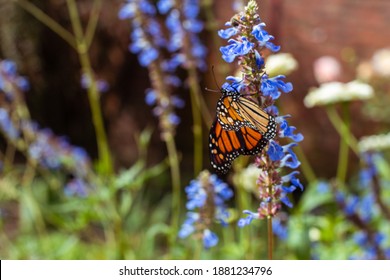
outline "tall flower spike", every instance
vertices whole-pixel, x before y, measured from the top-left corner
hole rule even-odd
[[[56,136],[53,132],[48,129],[43,129],[36,123],[31,120],[28,111],[24,102],[23,94],[28,88],[29,84],[27,79],[18,75],[16,64],[10,60],[0,60],[0,99],[5,100],[0,105],[0,133],[4,134],[5,138],[27,156],[29,161],[36,163],[41,168],[52,170],[62,170],[75,179],[67,183],[64,190],[67,194],[67,186],[71,185],[72,181],[77,182],[78,190],[72,194],[85,196],[91,187],[88,181],[92,173],[90,160],[83,148],[71,146],[66,138]],[[83,192],[80,191],[83,185]],[[1,97],[4,93],[5,98]]]
[[[217,222],[223,225],[226,225],[226,220],[230,216],[224,203],[233,196],[232,190],[215,175],[211,175],[208,171],[202,171],[196,180],[192,180],[185,190],[187,194],[187,199],[186,207],[188,211],[186,220],[184,222],[179,232],[179,238],[185,238],[192,234],[193,234],[198,233],[201,237],[205,248],[209,248],[218,244],[218,236],[213,232],[210,229],[213,223]]]
[[[227,29],[219,31],[219,36],[225,39],[229,38],[228,45],[220,48],[224,60],[230,63],[237,59],[243,76],[233,82],[241,84],[235,87],[246,96],[256,96],[260,106],[269,114],[273,116],[278,124],[277,129],[277,135],[257,157],[256,162],[260,172],[257,182],[260,204],[257,212],[243,211],[247,216],[237,222],[240,227],[250,224],[252,220],[275,216],[281,208],[282,203],[289,207],[293,207],[287,195],[296,189],[304,190],[297,176],[298,171],[286,172],[285,168],[294,169],[301,165],[292,148],[299,142],[303,140],[303,135],[295,132],[296,128],[288,124],[287,120],[288,116],[278,116],[279,110],[274,104],[281,94],[291,92],[293,88],[292,84],[284,81],[285,77],[281,74],[270,78],[266,72],[262,51],[265,47],[273,52],[279,51],[280,47],[271,42],[275,38],[265,30],[265,26],[257,12],[258,7],[255,1],[250,0],[245,8],[245,12],[238,13],[232,17]],[[283,145],[279,142],[284,138],[289,138],[292,142]],[[227,80],[234,80],[229,76]]]
[[[118,15],[120,19],[131,19],[132,31],[130,36],[131,40],[129,47],[130,52],[138,55],[138,59],[141,66],[147,67],[150,73],[152,89],[146,89],[146,103],[153,107],[153,114],[158,117],[161,131],[161,136],[164,140],[169,135],[174,135],[176,127],[179,123],[180,119],[175,112],[176,104],[173,100],[170,91],[170,86],[178,84],[177,78],[161,69],[159,65],[163,63],[163,58],[161,52],[168,44],[166,38],[163,37],[163,28],[156,18],[157,9],[149,0],[127,0],[120,10]]]

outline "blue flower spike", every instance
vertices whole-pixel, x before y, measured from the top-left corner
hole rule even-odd
[[[259,171],[259,176],[257,182],[260,204],[256,212],[244,210],[245,217],[238,220],[238,227],[248,226],[253,220],[274,217],[282,209],[282,204],[290,208],[294,206],[289,198],[289,194],[298,189],[302,192],[303,186],[298,177],[299,172],[294,169],[299,167],[300,163],[293,149],[304,138],[302,134],[296,132],[297,128],[288,124],[289,115],[279,116],[279,110],[274,104],[283,94],[290,93],[293,89],[293,85],[285,80],[285,76],[279,75],[269,77],[267,73],[267,66],[262,55],[264,48],[277,53],[281,48],[273,43],[275,38],[267,32],[266,25],[261,19],[257,12],[258,7],[255,0],[250,0],[244,10],[246,10],[233,16],[231,21],[226,24],[227,28],[219,31],[218,35],[223,39],[227,40],[227,45],[221,47],[220,51],[224,60],[229,63],[237,62],[241,69],[241,75],[238,79],[230,76],[227,79],[233,87],[249,96],[257,97],[260,107],[276,119],[277,126],[276,137],[268,142],[267,147],[261,151],[256,160]],[[286,236],[280,223],[275,222],[280,236]]]

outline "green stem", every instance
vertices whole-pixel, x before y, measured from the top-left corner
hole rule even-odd
[[[267,219],[267,230],[268,240],[267,238],[268,246],[268,259],[271,260],[273,259],[273,235],[272,216],[269,216]],[[271,206],[270,202],[269,205],[270,206]]]
[[[179,226],[180,210],[180,205],[181,191],[180,184],[181,184],[179,163],[176,146],[175,141],[172,134],[167,133],[164,138],[167,148],[170,166],[172,183],[172,189],[173,193],[172,202],[172,221],[171,219],[172,230],[171,239],[170,237],[171,246],[173,246],[176,238]]]
[[[88,53],[88,46],[85,38],[83,34],[82,27],[75,0],[67,0],[67,3],[74,34],[77,42],[76,48],[82,68],[83,73],[85,74],[90,82],[90,86],[88,88],[88,96],[92,114],[92,119],[96,134],[99,157],[99,162],[98,167],[103,174],[113,174],[113,168],[112,161],[105,130],[100,105],[99,93]]]
[[[238,209],[238,213],[242,213],[244,209],[249,209],[251,208],[250,203],[250,194],[241,186],[239,182],[235,183],[237,187],[237,193],[236,198]],[[250,228],[248,227],[244,227],[240,229],[239,228],[238,236],[240,247],[246,252],[246,259],[250,259],[252,246],[250,246],[250,240],[248,237],[250,234]]]
[[[344,184],[346,179],[348,166],[348,159],[349,151],[348,144],[347,140],[341,137],[340,141],[339,156],[337,173],[337,177],[338,181]],[[349,107],[347,103],[343,103],[342,106],[342,112],[343,118],[345,122],[345,125],[341,127],[342,135],[349,135]]]
[[[203,161],[203,149],[202,124],[202,120],[200,98],[200,94],[199,81],[196,70],[193,66],[189,70],[189,81],[190,89],[191,103],[193,119],[194,152],[194,176],[198,175],[202,169]]]
[[[88,50],[89,49],[95,33],[99,17],[99,15],[102,5],[102,0],[95,0],[93,6],[91,10],[89,21],[87,25],[86,31],[85,34],[85,39]]]
[[[49,28],[68,43],[69,45],[75,49],[76,49],[76,41],[73,35],[63,27],[33,4],[31,2],[24,0],[14,0],[19,6],[28,12],[38,20]]]
[[[333,106],[328,106],[326,109],[328,117],[330,120],[333,126],[339,134],[342,140],[343,141],[347,143],[347,144],[356,155],[359,155],[358,148],[358,142],[355,137],[351,134],[349,128],[349,124],[346,124],[343,120],[338,114],[335,107]],[[343,108],[344,110],[346,105],[348,109],[347,104],[343,104]]]

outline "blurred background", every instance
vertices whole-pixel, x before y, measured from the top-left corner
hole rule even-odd
[[[118,13],[126,3],[143,1],[76,1],[80,23],[86,30],[92,16],[96,17],[96,26],[88,52],[95,79],[106,84],[99,94],[101,113],[113,166],[112,174],[98,165],[99,149],[88,90],[81,82],[83,65],[78,52],[41,20],[36,8],[71,33],[75,31],[69,8],[69,0],[0,1],[0,59],[14,61],[20,75],[28,79],[29,88],[22,94],[31,119],[42,129],[47,128],[70,145],[84,149],[94,173],[95,191],[122,180],[124,185],[111,193],[92,198],[60,196],[61,189],[76,177],[66,165],[66,172],[52,171],[35,172],[32,179],[26,179],[25,171],[30,159],[5,136],[0,133],[0,202],[1,258],[82,258],[137,258],[142,259],[191,258],[193,251],[200,258],[266,258],[266,223],[260,223],[249,229],[232,229],[241,211],[234,209],[230,226],[221,230],[219,248],[199,252],[197,241],[184,241],[175,247],[169,240],[170,211],[172,190],[166,144],[162,141],[159,120],[145,101],[145,90],[151,87],[152,78],[148,69],[140,65],[137,55],[128,51],[133,27],[130,20],[119,20]],[[284,95],[277,101],[281,111],[292,116],[289,121],[305,138],[299,144],[300,150],[316,179],[312,181],[301,172],[299,178],[306,190],[293,194],[294,208],[282,210],[281,230],[290,236],[275,241],[275,258],[304,259],[390,258],[389,218],[382,211],[389,211],[390,202],[386,151],[381,151],[380,163],[374,163],[380,183],[380,201],[376,196],[369,202],[374,212],[361,228],[349,220],[351,216],[331,195],[332,181],[338,172],[341,136],[323,106],[309,108],[304,105],[304,100],[309,91],[329,82],[347,83],[358,78],[374,88],[375,96],[369,100],[352,100],[349,104],[350,133],[358,140],[365,136],[389,133],[390,69],[389,47],[390,1],[336,0],[320,1],[298,0],[258,0],[259,14],[266,25],[266,30],[275,37],[274,43],[281,46],[281,52],[291,54],[298,66],[285,78],[295,86],[292,92]],[[214,115],[219,93],[207,92],[205,88],[217,89],[224,82],[227,75],[233,75],[238,67],[236,63],[225,63],[218,49],[227,43],[216,34],[247,1],[199,0],[199,19],[205,25],[198,36],[207,49],[205,60],[207,67],[197,75],[208,114]],[[180,120],[174,135],[180,163],[181,185],[181,223],[184,219],[185,188],[194,177],[193,118],[187,69],[178,69],[175,74],[184,82],[171,92],[185,101],[185,106],[175,111]],[[350,151],[348,155],[347,178],[343,187],[346,204],[359,213],[368,213],[362,202],[351,203],[349,195],[363,200],[371,183],[357,188],[363,167],[360,155]],[[207,141],[210,122],[203,124],[202,169],[211,170]],[[385,72],[375,72],[375,53],[387,49],[388,54],[379,59]],[[320,185],[329,188],[324,200],[313,202],[320,195],[313,191]],[[258,244],[259,252],[250,250],[243,239],[245,234]],[[234,189],[234,172],[221,178]],[[302,214],[306,217],[324,217],[319,225],[309,218],[302,223]],[[5,94],[0,93],[0,107],[8,108]],[[10,146],[15,146],[11,162],[5,163]],[[256,209],[256,196],[249,193],[252,209]],[[141,160],[144,173],[134,168]],[[50,181],[60,178],[59,183],[47,184],[45,177]],[[92,210],[105,212],[107,217],[101,217]],[[216,86],[210,67],[215,66]],[[88,248],[89,252],[80,252],[76,246]],[[122,201],[124,192],[130,192],[131,196]],[[229,202],[229,207],[236,208],[235,202]],[[155,6],[160,1],[147,1]],[[312,189],[311,197],[304,195]],[[135,187],[130,183],[139,179]],[[112,215],[111,207],[118,207]]]

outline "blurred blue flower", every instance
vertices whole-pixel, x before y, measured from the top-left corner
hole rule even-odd
[[[275,217],[272,221],[272,225],[273,233],[281,240],[286,240],[288,236],[288,230],[286,226],[282,224],[281,220],[279,218]]]
[[[138,56],[139,60],[141,66],[145,67],[149,65],[158,58],[159,54],[157,50],[154,48],[150,47],[150,48],[142,50]]]
[[[318,181],[317,188],[317,192],[321,194],[329,193],[330,189],[329,184],[327,182],[321,181],[319,183]]]
[[[169,121],[172,125],[177,126],[179,124],[180,124],[181,119],[180,119],[179,115],[178,117],[175,113],[170,113],[168,117]]]
[[[161,14],[165,14],[174,7],[175,1],[173,0],[159,0],[157,3],[157,7],[159,11]]]
[[[190,211],[187,214],[187,218],[184,222],[179,232],[179,237],[184,238],[195,232],[195,229],[202,229],[203,242],[206,249],[216,245],[218,241],[218,237],[213,232],[209,230],[212,222],[215,221],[225,225],[229,215],[225,203],[229,199],[234,195],[231,189],[215,175],[210,175],[209,171],[202,171],[196,180],[192,180],[185,190],[187,197],[186,209]],[[196,227],[193,225],[195,224],[199,225]]]
[[[8,112],[5,109],[1,108],[0,109],[0,130],[2,130],[4,134],[12,140],[16,140],[19,136],[20,134],[19,130],[15,127],[10,117]]]
[[[139,9],[145,14],[153,16],[156,14],[156,9],[154,5],[152,4],[147,0],[141,0],[143,1],[138,1]],[[131,0],[129,1],[133,1],[135,0]]]
[[[205,229],[203,232],[203,244],[206,249],[216,246],[219,240],[217,235],[208,229]]]
[[[80,178],[76,178],[71,180],[65,185],[64,190],[65,195],[69,196],[73,196],[86,197],[88,194],[88,189],[90,188],[86,181]]]
[[[4,59],[6,60],[0,60],[0,90],[3,91],[7,98],[7,99],[11,100],[14,98],[15,92],[18,89],[24,92],[29,89],[29,84],[28,80],[24,77],[18,75],[16,63],[11,60]],[[16,86],[18,88],[15,88],[15,84]]]
[[[135,15],[137,8],[135,1],[131,0],[127,0],[128,3],[122,6],[122,7],[119,11],[118,16],[120,20],[126,19],[133,18]]]
[[[200,8],[199,7],[199,1],[197,0],[184,0],[183,3],[183,12],[185,17],[191,19],[193,19],[197,17],[199,13]]]
[[[195,228],[194,224],[198,222],[200,218],[200,217],[199,213],[193,212],[187,212],[187,217],[183,224],[182,225],[180,230],[178,233],[178,237],[183,239],[187,237],[192,234],[195,230]]]
[[[239,228],[240,227],[243,227],[249,225],[252,221],[253,219],[257,219],[259,215],[258,213],[255,213],[248,210],[244,210],[243,213],[247,215],[246,217],[242,218],[239,219],[237,224]]]
[[[106,81],[99,79],[97,80],[96,81],[96,85],[98,89],[99,92],[104,93],[102,92],[107,92],[109,89],[109,85]],[[81,77],[81,84],[82,88],[87,89],[91,86],[91,82],[87,74],[83,73]]]
[[[157,100],[157,98],[155,90],[149,88],[149,89],[146,90],[145,95],[145,101],[147,105],[152,106],[156,104]]]

